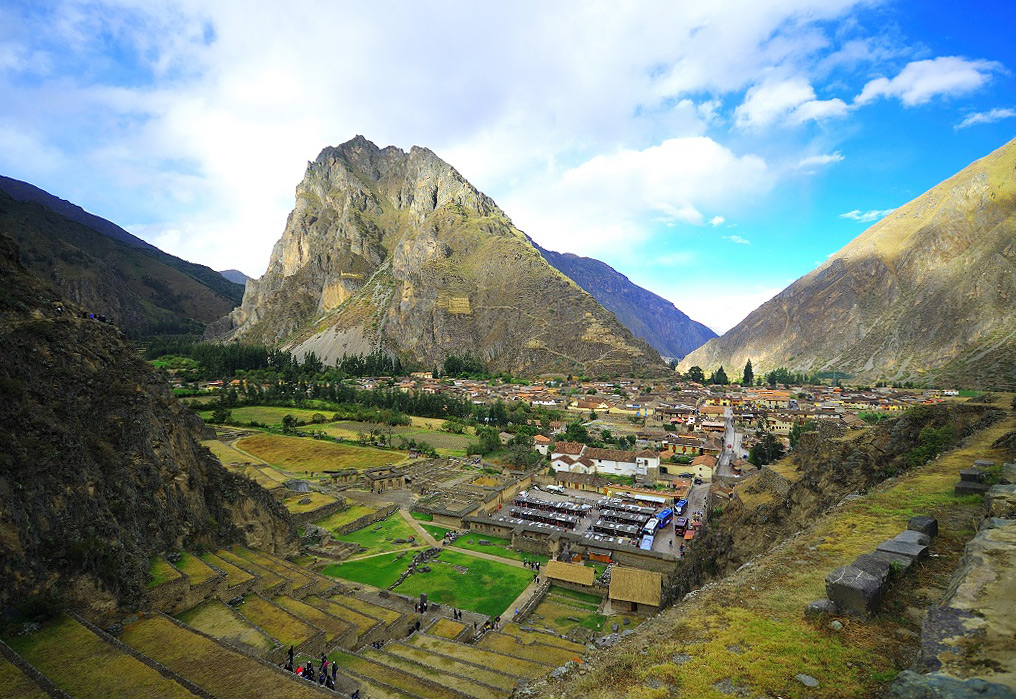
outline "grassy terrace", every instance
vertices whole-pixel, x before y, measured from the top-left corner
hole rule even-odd
[[[457,539],[450,547],[457,548],[495,555],[500,557],[518,561],[527,560],[531,561],[536,560],[540,561],[541,565],[545,565],[550,560],[547,556],[517,551],[510,548],[510,540],[470,531]],[[479,545],[480,540],[489,541],[491,545]]]
[[[189,578],[191,586],[197,586],[217,576],[217,573],[200,558],[189,553],[183,552],[179,561],[175,564],[177,568],[187,575]]]
[[[318,629],[310,624],[270,604],[267,600],[255,595],[248,595],[242,604],[238,606],[237,611],[243,616],[262,629],[285,646],[298,646],[309,640],[317,633]]]
[[[146,584],[146,588],[153,588],[168,581],[180,578],[181,576],[180,572],[170,564],[162,556],[158,556],[151,559],[149,572],[152,577]]]
[[[548,662],[559,666],[571,660],[581,659],[582,654],[555,646],[538,643],[524,644],[514,637],[497,632],[488,632],[476,645],[481,648],[538,662]]]
[[[221,699],[275,699],[280,696],[289,699],[320,699],[320,695],[294,678],[290,679],[214,642],[176,626],[166,619],[155,617],[137,622],[125,628],[122,639],[126,643],[185,677]]]
[[[321,571],[324,575],[364,584],[379,588],[386,588],[394,583],[407,567],[412,558],[411,554],[406,554],[400,560],[398,552],[384,555],[365,558],[327,566]]]
[[[276,589],[284,585],[285,581],[281,576],[271,570],[255,564],[225,549],[222,549],[216,552],[216,556],[242,569],[247,570],[260,576],[262,580],[262,589],[266,592]]]
[[[60,688],[76,698],[87,699],[104,699],[108,697],[186,699],[194,696],[180,685],[164,677],[138,660],[108,644],[76,621],[65,617],[46,624],[35,634],[8,639],[8,644]]]
[[[339,528],[361,517],[376,512],[375,508],[359,505],[350,505],[348,508],[316,522],[315,524],[335,534]]]
[[[237,447],[276,467],[289,471],[311,475],[327,470],[350,468],[363,469],[401,462],[405,459],[405,453],[335,443],[307,438],[291,437],[272,434],[259,434],[237,441]]]
[[[338,664],[340,668],[344,668],[354,675],[361,676],[385,683],[395,688],[426,699],[462,699],[462,695],[447,688],[438,686],[434,687],[420,683],[416,676],[401,670],[374,662],[348,653],[334,652],[327,657]]]
[[[565,598],[552,599],[546,598],[533,610],[533,624],[540,623],[559,633],[567,633],[578,626],[595,630],[602,630],[606,620],[605,616],[585,607],[573,605]]]
[[[586,652],[585,646],[548,633],[529,631],[524,631],[517,623],[511,622],[501,628],[502,633],[514,636],[526,643],[538,643],[556,646],[580,655]]]
[[[389,667],[404,671],[410,674],[430,680],[477,699],[503,699],[504,693],[495,688],[466,677],[461,677],[439,670],[428,664],[421,664],[413,660],[397,655],[390,654],[384,651],[368,650],[361,655],[368,659]]]
[[[653,696],[643,683],[657,681],[679,687],[682,695],[719,699],[724,696],[714,684],[727,678],[742,694],[758,696],[883,696],[888,683],[914,659],[921,619],[909,610],[925,608],[938,601],[983,509],[981,498],[954,497],[952,492],[960,471],[978,459],[1007,460],[1004,450],[991,447],[995,440],[1016,428],[1016,419],[1010,417],[968,438],[963,446],[890,481],[818,519],[810,529],[760,560],[758,564],[735,574],[697,596],[665,612],[661,624],[639,640],[649,650],[644,656],[623,644],[616,648],[617,660],[602,663],[567,691],[592,697]],[[937,556],[927,560],[888,593],[881,614],[862,624],[845,617],[843,629],[835,633],[825,624],[810,624],[802,615],[804,604],[825,596],[824,581],[826,574],[902,531],[913,514],[927,514],[939,518],[939,534],[930,547]],[[793,679],[798,672],[817,678],[821,686],[808,691]],[[689,660],[674,664],[672,657],[684,654]],[[608,693],[603,686],[609,677],[614,685]]]
[[[416,531],[398,513],[394,513],[383,520],[350,533],[336,537],[338,540],[358,544],[367,549],[365,555],[371,555],[410,548],[423,546]],[[394,543],[395,538],[407,542],[412,538],[412,543]]]
[[[314,576],[296,566],[291,566],[277,558],[263,553],[235,545],[232,550],[235,554],[247,561],[269,570],[286,579],[291,581],[294,588],[304,587],[314,581]]]
[[[226,572],[226,582],[228,587],[234,587],[251,581],[254,576],[229,562],[211,553],[204,553],[201,557],[204,562]]]
[[[305,602],[338,618],[345,620],[356,627],[358,636],[362,635],[367,632],[380,622],[378,619],[356,611],[350,608],[332,601],[315,596],[307,596]]]
[[[439,638],[454,639],[459,635],[465,627],[465,624],[445,618],[439,618],[426,632]]]
[[[179,614],[175,617],[194,628],[218,639],[249,648],[256,655],[260,655],[274,648],[274,642],[238,616],[217,599],[210,601]]]
[[[330,643],[355,628],[354,625],[314,606],[287,596],[278,596],[273,599],[274,603],[303,620],[325,631],[326,641]]]
[[[406,641],[409,645],[445,655],[455,659],[511,675],[532,678],[541,676],[552,669],[551,665],[505,655],[450,641],[423,634],[415,634]]]
[[[38,686],[17,667],[0,656],[0,686],[3,690],[5,699],[48,699],[49,695]]]
[[[285,498],[282,502],[290,513],[295,514],[301,514],[311,512],[335,503],[337,500],[335,497],[316,492],[311,492],[307,493],[302,493]],[[307,503],[301,502],[308,499],[311,501]]]
[[[506,675],[488,668],[470,664],[451,656],[433,652],[420,647],[399,643],[390,643],[385,646],[385,651],[391,655],[397,655],[432,667],[475,679],[480,682],[510,692],[515,684],[515,677]]]
[[[529,570],[471,556],[467,554],[444,549],[438,557],[430,562],[431,572],[414,574],[408,578],[396,589],[399,593],[415,597],[424,591],[434,601],[491,616],[502,615],[531,582],[533,574]]]
[[[333,595],[330,599],[334,602],[347,607],[355,611],[378,619],[385,623],[389,627],[396,623],[405,616],[400,612],[376,605],[361,599],[355,597],[343,595]]]
[[[425,523],[421,523],[422,528],[432,535],[436,540],[440,541],[451,528]]]
[[[244,464],[253,462],[251,457],[244,453],[239,451],[217,439],[201,440],[201,445],[207,447],[219,460],[223,465],[229,467],[230,464]]]

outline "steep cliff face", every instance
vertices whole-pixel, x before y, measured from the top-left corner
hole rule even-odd
[[[309,167],[297,190],[297,202],[264,276],[248,283],[243,303],[217,331],[234,339],[284,345],[298,353],[313,351],[328,362],[349,354],[382,350],[425,365],[440,363],[447,354],[473,352],[494,369],[521,372],[558,371],[600,373],[628,373],[659,369],[660,355],[629,332],[593,298],[549,265],[496,205],[429,150],[415,147],[408,153],[393,147],[381,149],[360,136],[338,147],[325,149]]]
[[[296,542],[293,527],[284,507],[253,482],[227,472],[199,442],[202,423],[175,400],[164,380],[140,358],[116,327],[83,318],[69,306],[57,315],[58,294],[27,273],[18,260],[16,244],[0,234],[0,343],[5,354],[0,366],[0,502],[0,609],[34,597],[87,607],[93,612],[140,603],[147,578],[149,556],[167,550],[241,542],[288,554]]]
[[[601,261],[568,253],[549,251],[537,246],[540,253],[551,265],[574,281],[617,317],[620,322],[636,336],[644,340],[665,357],[679,359],[718,335],[706,326],[691,319],[669,301],[633,283],[624,275]]]
[[[749,359],[762,370],[783,366],[802,371],[834,370],[866,379],[921,379],[929,376],[943,383],[1005,389],[1016,386],[1016,316],[1010,311],[1016,295],[1016,143],[1011,142],[889,215],[838,252],[827,262],[799,280],[752,313],[732,330],[686,357],[681,367],[741,366]]]

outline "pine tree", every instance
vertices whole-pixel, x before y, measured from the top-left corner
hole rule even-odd
[[[743,374],[742,385],[748,387],[753,386],[754,382],[754,377],[752,365],[749,358],[746,363]]]

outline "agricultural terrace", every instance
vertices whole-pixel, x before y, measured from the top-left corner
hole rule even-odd
[[[291,514],[300,514],[310,512],[332,504],[336,502],[335,497],[316,492],[309,492],[305,493],[300,493],[286,498],[282,501]],[[302,502],[308,500],[311,502]]]
[[[317,526],[323,528],[335,535],[338,529],[361,517],[372,513],[377,510],[374,508],[356,504],[351,504],[348,508],[323,519],[313,523]]]
[[[357,544],[366,549],[365,555],[372,555],[422,546],[423,542],[418,540],[417,533],[398,513],[394,513],[383,520],[350,533],[336,537],[340,541]],[[395,541],[400,540],[401,544]]]
[[[364,584],[383,589],[393,584],[407,567],[412,558],[412,552],[402,552],[362,558],[324,567],[320,572],[327,576]]]
[[[252,462],[252,456],[239,451],[217,439],[210,439],[201,441],[202,446],[209,448],[222,464],[227,466],[230,464],[243,464]]]
[[[211,636],[252,650],[259,655],[268,651],[274,646],[273,641],[245,621],[220,601],[215,599],[178,614],[176,618],[194,628]]]
[[[511,540],[495,537],[472,531],[467,531],[450,545],[451,547],[484,553],[518,561],[538,561],[544,566],[549,560],[549,556],[517,551],[510,548]],[[444,531],[438,535],[431,533],[439,538],[444,536]],[[480,544],[480,541],[489,542],[489,545]],[[431,531],[427,526],[423,525],[426,530]]]
[[[292,472],[312,473],[349,468],[364,469],[396,463],[406,459],[402,453],[371,448],[339,444],[306,438],[292,437],[269,434],[258,434],[240,440],[235,444],[238,448],[266,461],[273,466]]]

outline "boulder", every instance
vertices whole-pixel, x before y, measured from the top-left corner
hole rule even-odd
[[[985,495],[985,501],[988,517],[1008,519],[1016,519],[1016,485],[994,485],[989,489]]]
[[[892,683],[887,696],[896,699],[1016,699],[1016,691],[1000,684],[990,683],[980,679],[971,679],[963,680],[938,674],[923,675],[911,670],[904,670]]]
[[[838,611],[836,604],[831,599],[824,598],[810,603],[805,607],[804,614],[806,618],[813,619],[819,618],[825,615],[835,615]]]
[[[921,560],[927,556],[928,548],[926,545],[911,543],[891,539],[883,542],[875,549],[878,551],[908,557],[915,561]]]
[[[920,532],[932,538],[936,537],[938,533],[938,523],[936,518],[928,516],[913,516],[908,522],[908,529],[914,531]]]
[[[908,529],[895,536],[893,540],[899,542],[915,544],[926,546],[930,545],[931,541],[930,537],[926,534]]]
[[[866,572],[874,577],[888,581],[892,578],[894,569],[891,561],[884,558],[880,558],[873,554],[860,554],[851,565]]]
[[[1000,483],[1006,485],[1011,485],[1016,484],[1016,464],[1011,463],[1007,463],[1002,465]]]
[[[880,605],[885,582],[854,566],[843,566],[830,573],[825,580],[827,596],[836,606],[839,612],[866,616],[876,613]]]

